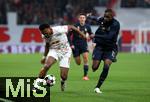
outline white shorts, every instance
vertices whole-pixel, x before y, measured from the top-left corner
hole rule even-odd
[[[70,68],[70,64],[71,54],[72,53],[71,49],[67,50],[66,52],[59,50],[54,49],[50,49],[48,53],[47,57],[50,56],[54,58],[58,61],[59,61],[59,66],[61,67]]]

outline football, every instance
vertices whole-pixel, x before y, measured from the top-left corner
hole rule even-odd
[[[43,84],[44,85],[46,85],[50,87],[55,85],[56,81],[56,79],[54,75],[46,75],[44,79],[45,80]]]

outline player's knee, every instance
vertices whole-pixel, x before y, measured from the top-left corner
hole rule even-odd
[[[76,62],[77,65],[81,65],[81,62]]]
[[[81,61],[76,60],[76,64],[79,65],[81,64]]]
[[[88,58],[84,58],[84,64],[88,64]]]
[[[104,65],[110,66],[112,63],[112,61],[108,59],[107,58],[104,62]]]
[[[83,56],[84,61],[85,60],[88,60],[88,56]]]
[[[92,67],[93,72],[95,72],[98,68],[99,66],[97,64],[93,64]]]
[[[80,56],[76,56],[78,57],[75,57],[75,61],[77,65],[80,65],[81,63]]]

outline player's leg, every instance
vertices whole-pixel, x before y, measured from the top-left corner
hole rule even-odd
[[[42,67],[38,77],[35,82],[34,86],[33,91],[38,89],[39,87],[38,83],[43,82],[44,81],[44,77],[45,77],[47,72],[52,65],[56,62],[55,58],[54,58],[50,56],[48,56],[43,67]]]
[[[55,63],[58,58],[58,57],[55,51],[54,50],[50,50],[48,54],[45,62],[43,67],[42,67],[38,77],[35,82],[34,87],[38,89],[39,86],[38,85],[39,82],[43,82],[44,81],[44,77],[45,77],[47,72],[51,66]]]
[[[83,60],[83,65],[84,63],[83,67],[84,77],[83,75],[83,80],[89,80],[88,75],[88,68],[89,70],[88,66],[89,68],[88,63],[88,54],[89,50],[88,52],[88,47],[87,43],[81,43],[79,47],[80,54],[82,54]]]
[[[60,70],[61,83],[61,91],[64,91],[65,87],[65,81],[67,80],[68,76],[69,68],[61,67]]]
[[[103,55],[103,50],[102,52],[100,47],[95,47],[93,51],[92,58],[93,62],[92,60],[92,69],[94,73],[97,69],[98,69]]]
[[[84,66],[83,67],[84,71],[84,75],[83,80],[89,80],[88,75],[88,71],[89,67],[88,62],[88,52],[84,52],[83,54],[83,58]]]
[[[112,62],[110,59],[105,59],[104,61],[103,70],[99,78],[98,82],[96,86],[96,88],[100,88],[103,83],[107,77],[110,66]]]
[[[100,89],[100,88],[105,80],[107,78],[110,67],[110,66],[112,63],[112,52],[105,52],[104,54],[104,58],[103,56],[104,60],[103,71],[101,73],[97,84],[95,89],[98,89],[96,90]],[[97,93],[99,93],[98,91]]]
[[[101,48],[102,47],[96,46],[93,51],[92,58],[93,60],[92,65],[92,69],[94,73],[99,67],[101,61],[103,57],[103,52]],[[102,93],[99,88],[95,87],[94,92],[98,93]]]
[[[99,67],[101,61],[97,60],[94,60],[93,58],[92,65],[92,69],[94,73]]]
[[[48,56],[43,67],[42,67],[38,77],[43,79],[46,75],[46,74],[49,69],[56,61],[56,59],[51,56]]]
[[[65,83],[68,77],[68,74],[70,66],[71,55],[71,51],[72,50],[68,51],[69,52],[65,55],[63,57],[59,62],[60,70],[61,84],[61,90],[64,91],[65,87]]]
[[[80,65],[81,63],[80,55],[79,55],[75,57],[74,58],[77,65]]]

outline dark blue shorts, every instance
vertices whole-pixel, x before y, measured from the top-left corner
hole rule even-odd
[[[81,44],[83,45],[78,46],[80,45],[77,46],[76,44],[75,47],[76,48],[72,49],[73,55],[75,57],[80,56],[80,54],[87,52],[88,52],[88,47],[89,46],[85,45]]]
[[[109,59],[113,62],[116,62],[117,50],[105,50],[107,51],[104,50],[100,47],[95,47],[93,51],[92,58],[93,60],[97,60],[101,61],[102,60]]]

